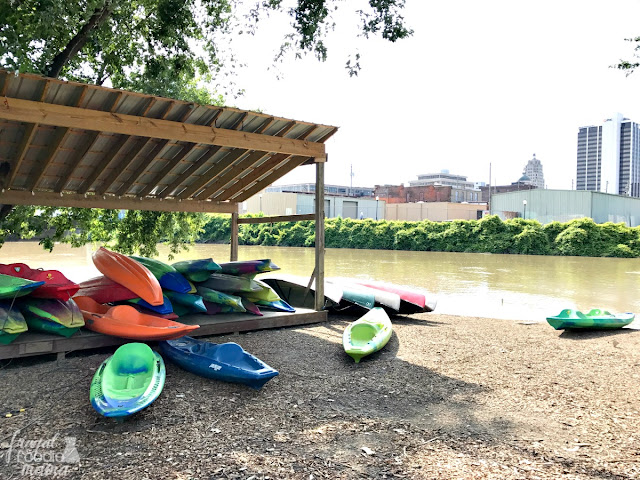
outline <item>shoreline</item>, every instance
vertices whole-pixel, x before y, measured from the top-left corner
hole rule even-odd
[[[97,415],[88,402],[88,387],[95,368],[114,350],[72,354],[63,362],[27,359],[0,364],[0,408],[27,408],[24,412],[0,420],[0,455],[6,454],[11,437],[18,428],[23,439],[75,438],[79,458],[65,478],[104,478],[107,471],[114,478],[296,478],[380,478],[613,479],[634,478],[640,475],[640,400],[640,335],[631,329],[599,332],[558,332],[545,323],[525,324],[513,321],[432,313],[393,318],[395,332],[387,347],[356,365],[341,349],[341,332],[354,317],[332,316],[326,323],[213,337],[213,342],[235,341],[281,372],[260,391],[194,376],[167,362],[167,379],[163,393],[153,405],[121,424]],[[14,463],[9,472],[19,473]]]

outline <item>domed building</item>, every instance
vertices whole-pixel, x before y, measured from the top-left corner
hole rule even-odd
[[[542,165],[539,159],[537,159],[534,152],[532,159],[528,161],[523,171],[523,175],[519,181],[520,183],[526,176],[529,184],[541,189],[545,186],[544,180],[543,169]]]

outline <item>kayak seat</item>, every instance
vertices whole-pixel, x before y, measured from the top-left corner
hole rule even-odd
[[[368,323],[358,323],[353,325],[351,329],[351,341],[352,345],[357,346],[365,345],[369,342],[374,338],[378,331],[378,330],[375,326]]]
[[[213,359],[218,361],[222,361],[227,363],[231,363],[242,360],[244,356],[244,352],[241,346],[237,344],[232,342],[221,344],[216,347],[213,353]]]

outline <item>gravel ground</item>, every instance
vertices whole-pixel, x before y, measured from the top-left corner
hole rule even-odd
[[[281,372],[261,390],[199,378],[167,362],[167,378],[163,393],[150,407],[121,423],[97,415],[88,401],[89,384],[96,368],[113,350],[72,353],[58,364],[51,356],[0,363],[0,478],[157,479],[344,479],[369,478],[450,479],[627,479],[640,477],[640,426],[639,417],[640,331],[627,329],[609,332],[557,332],[546,324],[523,324],[512,321],[450,316],[431,313],[393,319],[394,335],[384,350],[356,364],[341,349],[342,330],[354,318],[337,316],[324,324],[213,337],[214,342],[235,341]]]

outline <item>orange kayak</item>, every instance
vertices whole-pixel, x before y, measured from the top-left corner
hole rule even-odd
[[[164,301],[161,287],[155,276],[144,266],[138,262],[124,255],[108,250],[101,246],[92,256],[95,266],[103,275],[112,280],[127,288],[152,305],[156,306],[162,305]]]
[[[100,304],[89,297],[83,296],[75,296],[74,300],[82,312],[85,322],[85,327],[93,331],[113,336],[135,340],[151,341],[173,339],[179,338],[198,328],[200,325],[187,325],[151,315],[143,314],[131,306],[125,305],[111,306]]]

